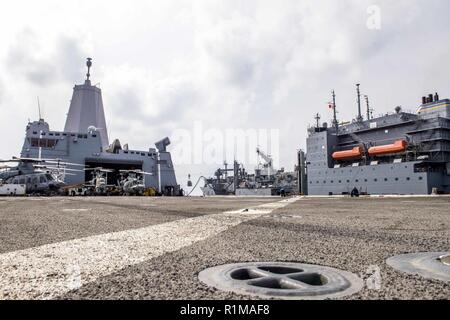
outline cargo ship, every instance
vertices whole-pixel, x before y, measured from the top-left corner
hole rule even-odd
[[[440,99],[437,93],[423,97],[417,112],[406,112],[400,107],[395,107],[394,112],[373,118],[373,111],[370,107],[368,98],[366,95],[366,117],[362,117],[360,85],[357,84],[357,99],[358,113],[356,119],[348,123],[339,123],[337,116],[336,96],[333,91],[333,102],[329,102],[334,114],[331,124],[326,123],[320,124],[320,115],[316,115],[316,124],[308,129],[306,157],[299,161],[300,192],[309,195],[349,195],[356,189],[359,194],[382,195],[390,194],[397,195],[413,195],[444,194],[450,193],[450,99]]]

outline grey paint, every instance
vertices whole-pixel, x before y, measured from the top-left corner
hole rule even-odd
[[[20,156],[38,158],[40,148],[35,145],[40,138],[54,140],[54,146],[42,148],[42,158],[60,159],[69,162],[83,164],[89,162],[127,164],[141,166],[144,171],[154,174],[145,176],[145,187],[152,187],[163,191],[167,188],[172,188],[177,193],[179,189],[176,179],[175,172],[170,152],[165,150],[170,141],[167,137],[156,144],[161,150],[150,148],[146,151],[131,150],[119,148],[113,150],[108,145],[108,139],[102,100],[101,90],[95,86],[91,86],[90,81],[86,80],[85,85],[75,85],[64,132],[52,131],[47,123],[42,119],[28,123],[24,142]],[[65,183],[71,184],[81,184],[85,182],[85,176],[84,172],[75,173],[75,175],[67,175]],[[158,156],[160,165],[160,170],[158,170]],[[159,187],[158,180],[162,181]]]
[[[322,127],[309,129],[309,135],[307,139],[307,165],[308,195],[337,195],[350,193],[354,187],[369,194],[430,194],[435,187],[439,192],[450,193],[450,100],[446,99],[421,106],[416,114],[400,112],[373,119],[340,126],[337,133],[335,128]],[[347,150],[362,144],[366,150],[372,146],[387,145],[400,139],[406,139],[409,143],[410,148],[407,154],[394,155],[390,157],[365,157],[360,160],[350,161],[345,163],[333,160],[332,155],[335,151]],[[394,158],[402,159],[402,163],[395,163]],[[422,166],[428,167],[422,172],[418,168]],[[379,161],[378,165],[371,165],[373,161]],[[342,168],[334,168],[338,163]],[[426,155],[427,159],[419,158]]]
[[[93,126],[97,129],[101,137],[102,146],[107,147],[109,144],[102,98],[101,89],[95,86],[92,86],[90,81],[87,79],[83,85],[76,85],[73,90],[73,94],[64,130],[66,132],[87,132],[89,127]]]

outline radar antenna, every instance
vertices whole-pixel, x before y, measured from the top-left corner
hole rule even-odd
[[[320,121],[321,117],[319,113],[317,113],[315,117],[316,123],[316,128],[320,128]]]
[[[39,96],[37,96],[38,111],[39,113],[39,121],[42,121],[43,120],[41,114],[41,109],[40,105]]]
[[[333,126],[335,127],[336,133],[337,135],[338,133],[339,126],[337,118],[336,101],[336,95],[334,89],[332,92],[333,103],[332,108],[333,106]]]
[[[89,58],[88,56],[86,64],[88,69],[87,74],[86,73],[87,79],[85,80],[90,81],[90,69],[92,65],[92,58]]]
[[[362,122],[363,120],[363,118],[361,114],[361,97],[360,88],[360,84],[356,84],[357,92],[357,97],[358,111],[358,115],[356,120],[359,122]]]
[[[369,103],[369,99],[368,95],[363,96],[365,97],[367,110],[366,109],[367,116],[367,120],[371,120],[371,114],[373,110],[372,108],[371,110]]]

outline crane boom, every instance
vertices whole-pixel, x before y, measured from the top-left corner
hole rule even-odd
[[[272,158],[261,150],[258,146],[256,151],[258,155],[265,161],[268,166],[272,167]]]

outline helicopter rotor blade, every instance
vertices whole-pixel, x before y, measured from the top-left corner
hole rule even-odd
[[[47,160],[47,159],[43,162],[54,164],[69,166],[75,166],[86,167],[86,165],[75,163],[68,162],[57,160],[59,159],[51,159]]]
[[[83,170],[76,169],[72,169],[63,167],[47,166],[43,165],[34,165],[35,168],[45,168],[57,171],[68,171],[79,172],[83,172]]]
[[[62,159],[58,159],[42,158],[41,159],[37,158],[31,158],[13,157],[13,160],[16,162],[21,162],[19,161],[28,162],[42,162],[56,164],[62,165],[79,166],[86,167],[86,165],[75,163],[67,162]]]

